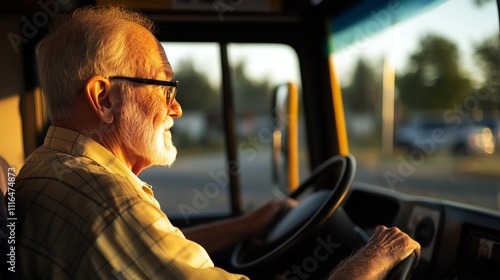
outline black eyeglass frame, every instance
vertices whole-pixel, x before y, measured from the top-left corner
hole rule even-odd
[[[178,87],[178,81],[165,81],[152,79],[140,78],[133,77],[119,76],[112,76],[107,79],[121,79],[130,81],[143,84],[153,85],[170,86],[170,89],[165,91],[167,107],[170,108],[173,103],[174,99],[175,99]]]

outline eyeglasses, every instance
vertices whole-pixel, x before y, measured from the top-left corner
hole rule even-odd
[[[131,77],[117,76],[112,76],[108,78],[111,79],[121,79],[130,81],[143,84],[154,85],[167,86],[166,90],[165,91],[167,108],[171,108],[171,107],[176,96],[178,85],[178,81],[164,81],[152,79],[138,78]]]

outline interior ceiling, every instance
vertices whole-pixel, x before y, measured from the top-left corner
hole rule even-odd
[[[216,14],[213,9],[202,11],[177,11],[156,9],[148,9],[148,7],[158,7],[158,5],[148,5],[148,2],[155,3],[159,2],[155,0],[140,1],[136,0],[70,0],[64,1],[64,5],[59,4],[59,1],[52,1],[47,1],[44,3],[56,3],[58,7],[59,12],[70,12],[76,8],[88,5],[103,4],[110,4],[108,3],[129,5],[133,8],[137,8],[148,14],[171,14],[175,13],[180,14],[192,13],[197,14]],[[281,7],[284,15],[299,15],[312,6],[317,6],[319,11],[328,14],[328,16],[333,16],[344,11],[344,10],[365,0],[334,1],[330,0],[281,0]],[[39,11],[43,11],[48,7],[42,7],[38,1],[34,0],[28,0],[24,1],[1,1],[0,6],[0,13],[13,12],[17,12],[29,14],[35,13]],[[239,13],[237,8],[231,10],[231,14],[249,14],[247,13]],[[276,13],[271,13],[268,15],[276,15]],[[213,2],[220,1],[224,0],[214,0]],[[142,5],[143,8],[138,8]],[[376,2],[380,0],[373,0]],[[225,1],[230,2],[230,0]]]

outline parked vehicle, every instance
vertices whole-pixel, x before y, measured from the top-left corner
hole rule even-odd
[[[476,155],[481,154],[486,155],[494,153],[497,140],[490,127],[476,122],[469,122],[458,125],[454,125],[438,119],[432,118],[415,118],[401,125],[396,129],[394,142],[396,147],[400,147],[408,152],[417,151],[424,151],[429,157],[433,154],[470,155]]]

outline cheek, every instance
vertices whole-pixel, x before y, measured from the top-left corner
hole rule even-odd
[[[149,96],[153,98],[151,98],[147,101],[142,104],[141,108],[145,115],[145,121],[153,126],[154,129],[158,129],[158,128],[165,120],[168,114],[168,111],[161,100],[155,96]]]
[[[155,129],[157,129],[165,123],[166,119],[167,115],[168,117],[167,110],[163,108],[157,108],[157,110],[152,111],[150,116],[151,118],[152,124]]]

